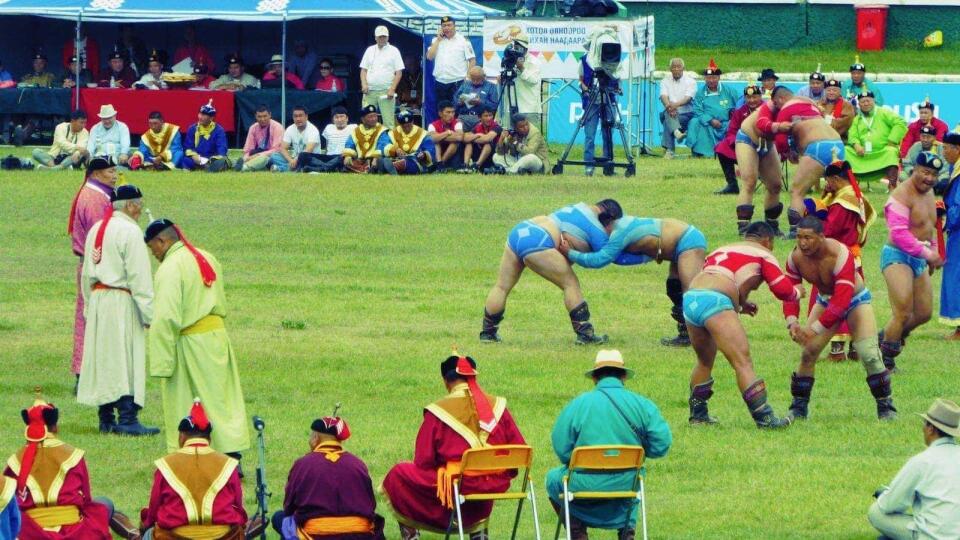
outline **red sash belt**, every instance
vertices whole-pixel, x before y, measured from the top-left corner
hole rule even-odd
[[[128,294],[131,294],[131,291],[129,289],[120,287],[114,287],[98,282],[93,285],[93,290],[96,291],[117,290],[125,292]]]

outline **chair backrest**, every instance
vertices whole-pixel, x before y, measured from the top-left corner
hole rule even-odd
[[[571,471],[576,469],[583,470],[621,471],[634,469],[639,470],[643,465],[645,458],[645,453],[642,446],[630,446],[601,445],[597,446],[587,446],[574,448],[568,467]]]
[[[533,454],[532,447],[525,445],[501,445],[470,449],[463,454],[460,467],[463,472],[470,471],[478,472],[527,468],[531,467]]]

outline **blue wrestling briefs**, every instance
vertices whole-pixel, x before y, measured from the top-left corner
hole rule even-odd
[[[843,319],[846,319],[849,314],[857,307],[864,304],[870,304],[872,300],[872,295],[867,287],[863,287],[865,288],[853,296],[848,307],[843,314]],[[830,296],[817,293],[816,301],[819,305],[825,308],[828,306]]]
[[[909,266],[913,273],[915,279],[919,277],[927,270],[928,264],[926,260],[921,258],[912,256],[906,253],[897,247],[885,244],[881,251],[881,271],[893,264],[903,264]]]
[[[675,263],[681,254],[686,251],[696,249],[701,249],[706,250],[707,246],[707,242],[704,234],[693,225],[689,225],[680,238],[676,246],[673,259]]]
[[[528,220],[518,224],[510,231],[507,242],[509,247],[517,256],[521,261],[528,255],[541,251],[555,248],[556,246],[548,231],[543,228],[532,221]]]
[[[815,160],[825,168],[831,164],[836,159],[843,160],[845,157],[844,143],[840,140],[823,140],[810,143],[805,150],[804,155],[809,157]],[[834,155],[834,150],[838,151],[836,157]]]
[[[732,300],[727,296],[719,292],[708,289],[691,289],[683,294],[683,314],[686,321],[695,326],[704,327],[707,320],[721,312],[728,310],[734,310],[734,306]]]
[[[735,143],[742,143],[748,145],[755,150],[760,158],[763,158],[769,151],[767,146],[762,139],[760,145],[755,144],[752,138],[742,130],[738,130],[737,137],[736,135]]]

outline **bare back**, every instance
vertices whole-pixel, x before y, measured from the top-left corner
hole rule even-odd
[[[796,147],[800,153],[804,152],[807,146],[812,143],[825,140],[841,140],[840,134],[823,120],[823,118],[810,118],[801,121],[793,126],[792,131],[793,136],[796,142]]]

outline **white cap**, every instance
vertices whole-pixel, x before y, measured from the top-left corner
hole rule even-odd
[[[385,36],[389,36],[389,31],[387,27],[383,25],[381,25],[376,27],[374,33],[375,37]]]

